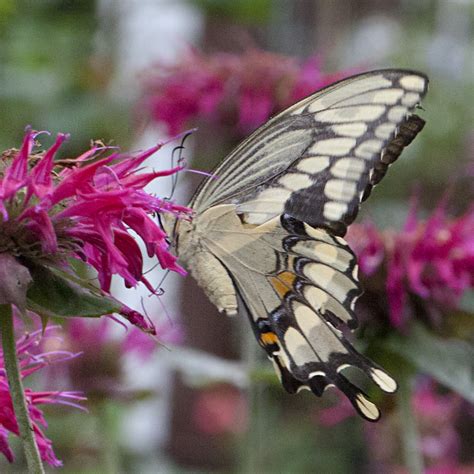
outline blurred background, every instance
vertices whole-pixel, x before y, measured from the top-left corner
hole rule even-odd
[[[139,150],[197,125],[182,154],[191,168],[208,171],[257,124],[235,116],[234,104],[224,104],[221,115],[211,105],[213,95],[201,86],[210,75],[225,84],[248,80],[263,88],[271,74],[287,76],[314,90],[336,79],[362,71],[386,67],[405,67],[425,72],[430,77],[430,91],[422,107],[427,126],[372,195],[359,220],[370,219],[379,228],[402,228],[413,192],[418,189],[420,216],[427,216],[450,188],[450,214],[460,216],[472,207],[474,164],[474,3],[469,0],[140,0],[42,0],[0,0],[0,149],[19,147],[26,124],[36,129],[71,133],[62,157],[80,155],[94,138],[127,150]],[[399,340],[411,341],[411,329],[362,330],[359,345],[379,363],[408,382],[408,408],[395,396],[373,396],[382,407],[383,419],[375,426],[355,417],[335,393],[319,399],[305,393],[294,397],[285,393],[261,355],[246,320],[227,320],[216,312],[190,279],[168,274],[162,298],[149,299],[144,291],[115,288],[132,308],[143,305],[162,331],[162,343],[146,351],[129,350],[133,342],[124,343],[124,331],[101,327],[102,338],[96,338],[98,327],[65,330],[63,339],[75,351],[85,351],[69,368],[34,381],[39,386],[67,381],[67,388],[87,392],[89,414],[62,408],[47,409],[48,434],[66,473],[190,473],[225,472],[248,473],[401,473],[405,472],[474,473],[474,409],[467,399],[472,388],[473,292],[467,290],[455,311],[439,310],[437,323],[428,322],[429,335],[456,344],[457,360],[468,364],[463,388],[435,373],[441,362],[427,355],[422,363],[393,349]],[[181,174],[173,199],[185,204],[201,177],[189,172]],[[147,162],[153,168],[168,168],[176,140]],[[165,197],[171,193],[172,181],[164,178],[152,191]],[[21,472],[21,454],[14,467],[0,459],[1,472]],[[150,280],[159,284],[164,274],[154,269]],[[196,103],[201,96],[210,97],[208,107]],[[254,67],[264,75],[248,78]],[[415,428],[404,415],[409,413],[416,419]],[[432,339],[431,350],[442,348]]]

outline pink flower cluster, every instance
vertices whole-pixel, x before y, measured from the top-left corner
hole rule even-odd
[[[458,463],[460,447],[460,437],[455,427],[456,418],[458,418],[463,407],[463,402],[459,395],[451,392],[445,393],[441,393],[436,385],[433,381],[424,379],[418,386],[412,400],[413,409],[417,415],[418,421],[422,435],[420,441],[421,445],[420,447],[423,454],[430,464],[434,465],[449,466],[455,467]]]
[[[474,208],[470,208],[465,214],[455,219],[448,218],[445,203],[440,204],[430,217],[424,221],[417,218],[417,203],[414,202],[402,231],[378,231],[373,224],[352,225],[347,237],[359,258],[360,268],[364,274],[370,275],[379,270],[385,270],[385,284],[391,324],[395,327],[402,327],[409,313],[407,302],[409,294],[416,295],[426,301],[449,306],[455,306],[465,291],[474,286]]]
[[[452,392],[443,391],[432,379],[420,378],[415,386],[411,401],[412,407],[420,434],[419,447],[426,465],[425,473],[438,474],[458,474],[471,472],[472,466],[462,464],[460,460],[461,444],[461,434],[458,426],[461,419],[469,421],[474,413],[471,406],[458,395]],[[378,472],[396,472],[401,474],[407,472],[402,467],[398,466],[400,456],[399,449],[399,417],[387,417],[376,424],[365,424],[364,429],[368,444],[371,448],[371,454],[370,461],[373,465],[371,471]],[[326,427],[332,427],[354,416],[354,411],[347,399],[342,397],[337,404],[317,412],[315,418],[317,422]]]
[[[62,465],[61,461],[55,456],[51,442],[42,431],[41,427],[47,428],[47,423],[39,406],[49,404],[57,404],[68,405],[81,408],[77,403],[86,399],[76,392],[66,391],[44,391],[38,392],[25,388],[25,397],[37,444],[42,459],[52,466],[57,467]],[[22,378],[24,379],[39,370],[54,363],[74,358],[75,354],[65,351],[57,351],[40,353],[38,349],[42,331],[37,331],[30,334],[26,334],[17,341],[17,352]],[[10,462],[14,462],[14,456],[9,444],[8,438],[9,432],[19,436],[18,426],[14,412],[4,365],[3,355],[0,351],[0,451]],[[50,334],[55,328],[50,327],[45,330],[46,335]]]
[[[139,245],[129,231],[133,231],[143,240],[149,257],[156,257],[163,268],[185,273],[168,250],[165,233],[152,216],[160,212],[177,214],[186,213],[188,209],[151,195],[144,190],[145,186],[156,178],[176,173],[181,167],[163,171],[139,172],[144,161],[162,147],[161,143],[137,155],[126,155],[114,152],[103,157],[104,147],[94,146],[79,157],[55,162],[55,154],[68,136],[59,133],[54,144],[44,153],[33,153],[34,142],[39,133],[27,130],[21,149],[17,152],[11,150],[3,154],[0,169],[0,251],[32,259],[40,263],[49,262],[65,266],[69,257],[80,258],[96,269],[101,288],[109,293],[112,275],[117,274],[124,279],[126,286],[132,287],[141,282],[153,292],[154,290],[143,274],[143,257]],[[142,315],[124,306],[121,314],[133,323],[151,332],[153,328],[148,326]]]
[[[321,61],[317,56],[300,65],[294,58],[260,50],[253,49],[240,54],[220,53],[207,56],[196,51],[191,51],[185,60],[174,66],[158,65],[147,73],[144,79],[144,103],[154,121],[166,124],[169,134],[173,135],[183,130],[191,120],[202,119],[236,128],[241,136],[246,135],[267,120],[270,116],[315,91],[343,77],[343,75],[327,75],[321,72]]]

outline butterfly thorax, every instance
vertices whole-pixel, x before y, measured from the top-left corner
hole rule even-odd
[[[176,252],[183,264],[190,270],[193,277],[209,296],[210,300],[215,304],[219,311],[224,312],[228,315],[235,315],[237,311],[237,298],[235,288],[227,270],[221,262],[209,249],[209,239],[218,245],[226,243],[219,238],[219,234],[214,231],[219,228],[223,229],[235,228],[241,224],[232,204],[214,207],[200,214],[195,215],[192,221],[181,220],[176,228]]]

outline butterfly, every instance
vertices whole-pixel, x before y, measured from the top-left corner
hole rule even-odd
[[[398,384],[385,370],[355,350],[345,335],[358,326],[354,306],[361,293],[356,256],[343,238],[348,225],[356,218],[359,207],[403,150],[423,128],[425,121],[413,113],[427,91],[428,78],[416,71],[388,69],[356,75],[333,84],[300,101],[272,118],[236,147],[222,162],[201,184],[191,201],[194,216],[189,221],[181,219],[174,221],[173,236],[176,254],[218,309],[228,315],[247,312],[256,339],[272,362],[284,388],[291,394],[307,388],[320,397],[328,387],[336,386],[344,393],[361,416],[371,422],[380,418],[379,409],[344,372],[354,366],[387,393],[395,392]]]

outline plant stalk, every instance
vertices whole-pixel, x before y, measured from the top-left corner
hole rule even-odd
[[[44,474],[44,470],[37,445],[35,440],[33,428],[29,417],[17,356],[14,333],[12,309],[11,305],[3,303],[0,307],[0,331],[1,335],[4,361],[12,402],[19,430],[19,433],[26,459],[29,473],[32,474]]]
[[[120,456],[118,444],[118,434],[117,417],[115,412],[115,408],[112,403],[106,400],[96,401],[94,409],[98,426],[98,433],[101,439],[102,445],[100,460],[101,468],[101,472],[104,474],[117,474],[122,472],[120,465]]]
[[[403,454],[406,467],[411,474],[423,474],[424,468],[423,458],[420,449],[419,435],[416,420],[412,408],[412,396],[411,383],[412,379],[409,374],[404,374],[399,380],[398,398],[401,424],[401,430],[403,450]]]

